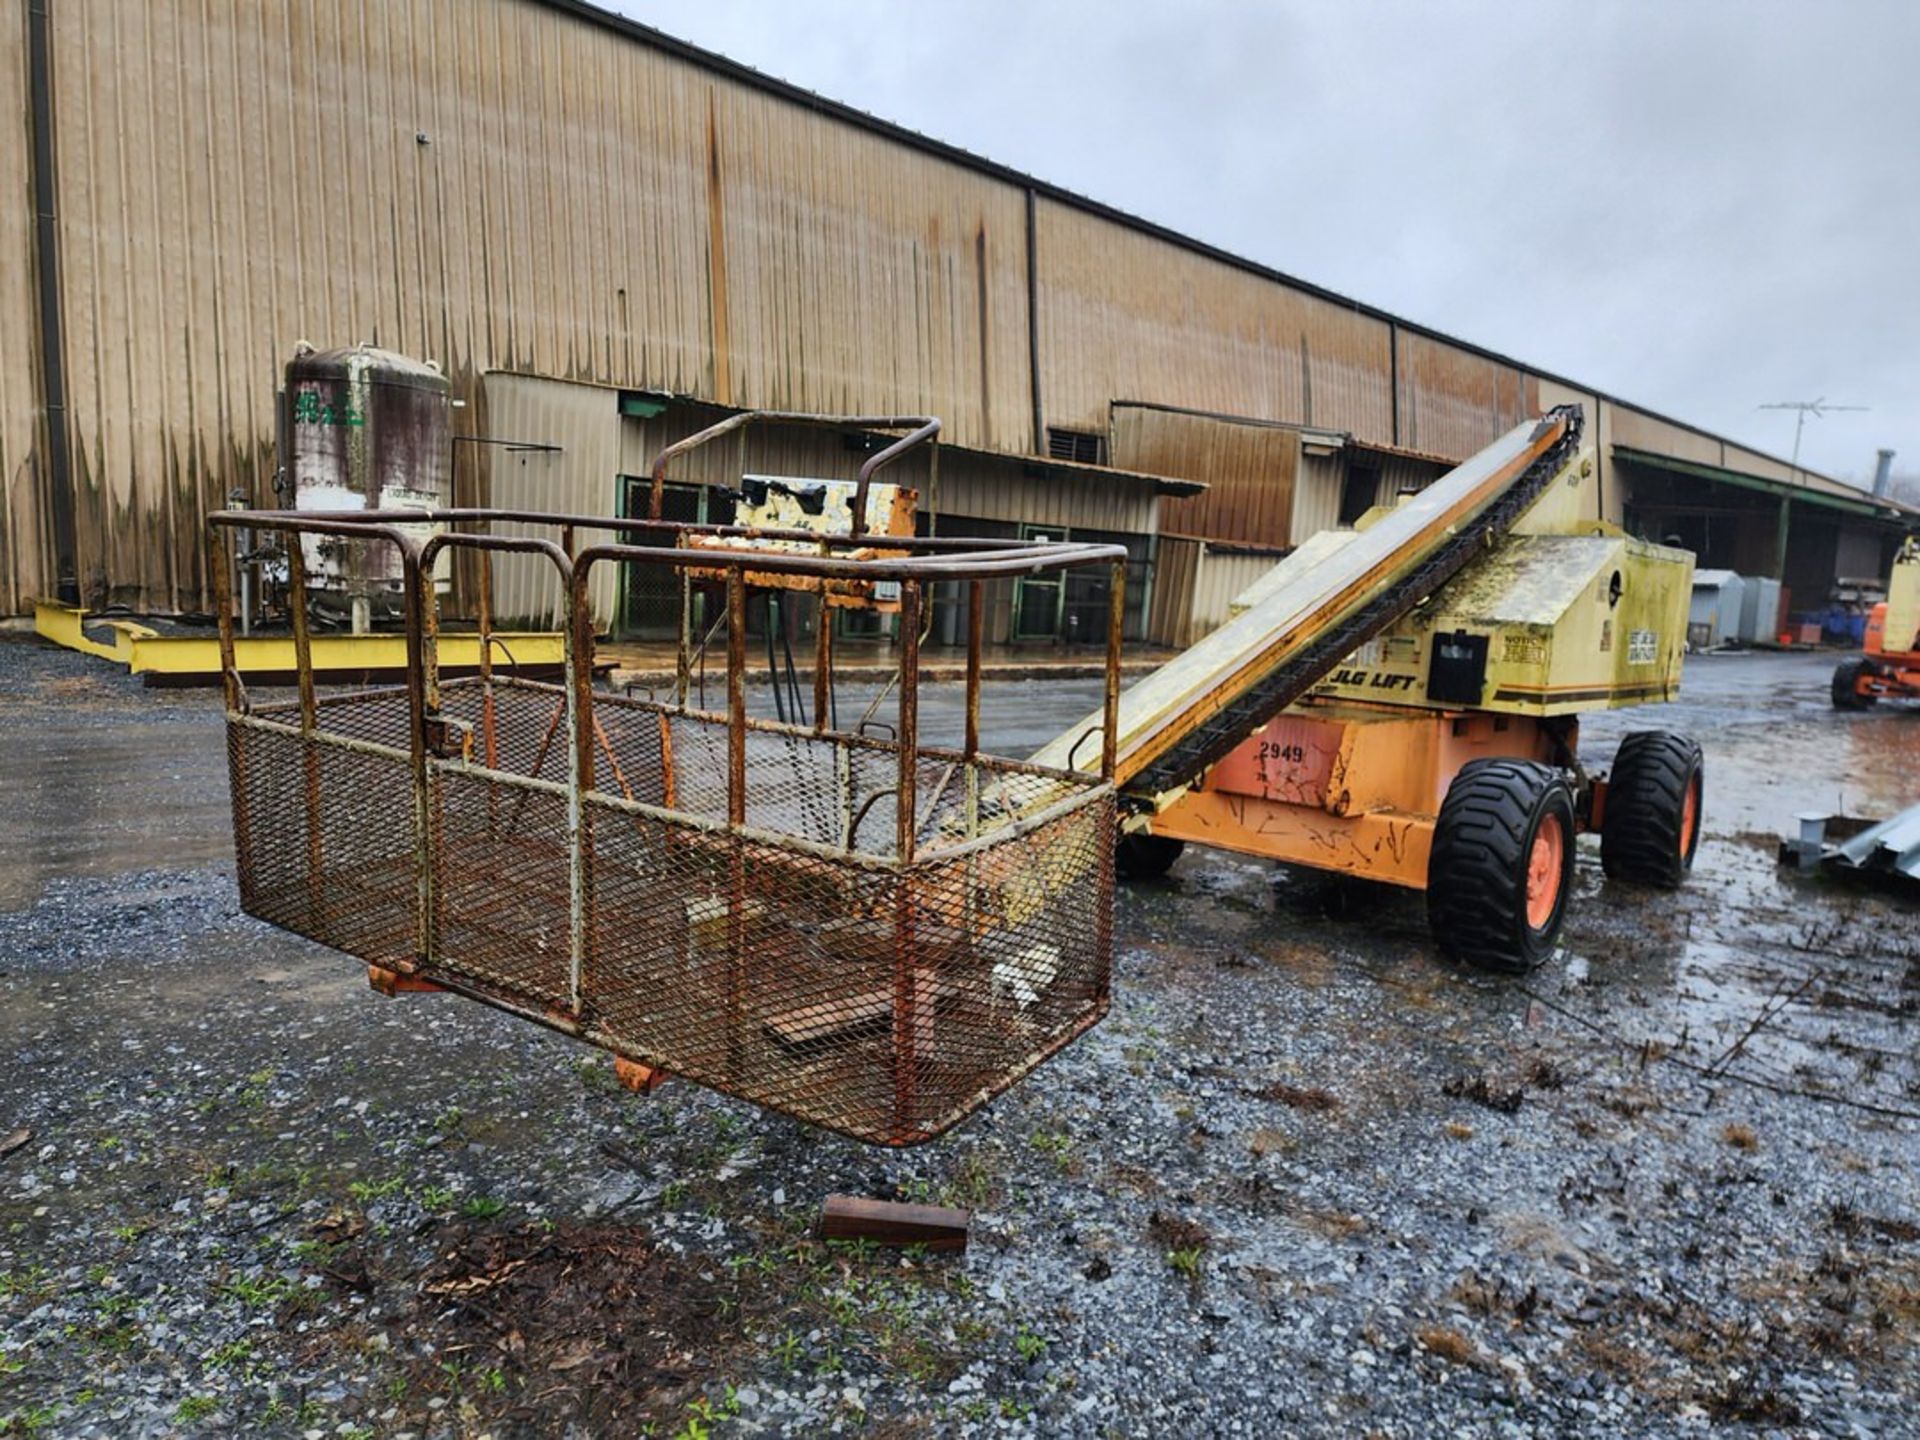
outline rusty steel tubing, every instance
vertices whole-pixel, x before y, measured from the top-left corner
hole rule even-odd
[[[230,737],[237,718],[251,712],[251,704],[237,669],[232,598],[227,545],[221,527],[208,524],[210,570],[220,646],[223,704]],[[235,846],[244,902],[251,869],[248,863],[253,853],[250,807],[241,801],[248,791],[246,752],[244,746],[229,744],[230,768],[229,785],[234,797]]]
[[[649,472],[651,477],[648,518],[657,522],[661,517],[666,467],[671,460],[747,425],[753,412],[742,412],[725,418],[718,422],[666,446],[657,453]]]
[[[828,604],[824,583],[818,593],[813,684],[813,730],[815,734],[826,734],[833,704],[832,689],[833,607]]]
[[[886,799],[895,799],[897,805],[897,789],[881,789],[868,795],[857,811],[853,813],[847,824],[844,847],[849,853],[857,849],[857,838],[867,816],[878,803]]]
[[[583,671],[578,654],[578,627],[571,624],[563,634],[563,682],[570,739],[567,749],[568,795],[566,806],[566,838],[569,872],[569,1011],[576,1019],[581,1012],[586,946],[587,870],[582,800],[583,785],[590,785],[593,761],[590,697],[579,695],[579,675],[591,676],[591,655]],[[442,549],[470,549],[486,555],[497,552],[534,554],[548,559],[556,568],[563,592],[575,614],[574,565],[565,549],[544,538],[440,532],[423,543],[416,566],[425,590],[421,605],[421,684],[428,712],[437,717],[441,700],[438,676],[438,612],[432,577],[434,563]]]
[[[965,685],[965,725],[963,751],[970,765],[979,748],[980,700],[984,607],[984,582],[978,579],[968,580],[968,631]]]
[[[1104,679],[1102,735],[1101,779],[1111,782],[1115,777],[1117,762],[1119,695],[1119,680],[1125,618],[1127,563],[1123,560],[1114,562],[1110,574],[1109,614]]]
[[[493,645],[491,587],[492,557],[483,552],[478,558],[476,607],[480,649],[478,670],[482,691],[482,747],[483,762],[488,769],[497,768],[497,716],[493,680],[492,649]]]
[[[392,511],[344,512],[266,511],[223,511],[210,512],[207,518],[210,526],[226,529],[253,527],[276,530],[287,533],[326,535],[347,538],[380,538],[396,545],[403,554],[418,549],[420,541],[402,526],[422,524],[425,512]]]
[[[237,712],[239,699],[229,557],[227,544],[221,527],[208,519],[208,562],[219,640],[224,705],[229,714]]]
[[[866,534],[866,510],[870,482],[873,475],[914,448],[933,439],[941,431],[941,421],[930,417],[910,433],[867,459],[858,472],[854,495],[850,505],[850,531],[854,538]]]
[[[731,824],[744,824],[746,810],[746,738],[747,724],[745,689],[746,604],[744,576],[739,567],[729,568],[727,583],[727,668],[728,726],[728,813]]]
[[[920,585],[907,581],[902,587],[900,616],[901,680],[898,700],[896,850],[902,866],[911,864],[914,857],[919,716],[918,677],[921,608],[924,597]]]
[[[314,740],[316,724],[316,700],[312,669],[303,545],[297,541],[287,546],[288,587],[294,643],[300,726],[307,849],[306,853],[307,901],[313,918],[310,922],[317,926],[323,913],[324,839],[321,812],[321,787],[320,758]]]
[[[691,686],[692,644],[692,591],[691,576],[683,570],[679,575],[680,602],[679,607],[675,679],[675,702],[682,707],[686,705]]]
[[[1037,544],[1024,541],[1019,549],[948,554],[937,557],[881,556],[864,559],[839,559],[785,552],[605,545],[584,549],[575,557],[576,565],[605,560],[669,565],[674,567],[718,569],[738,561],[753,572],[835,579],[943,581],[1016,577],[1126,559],[1124,546],[1094,544]]]
[[[744,1001],[741,965],[745,936],[745,843],[747,767],[746,756],[746,588],[743,568],[736,562],[727,571],[728,759],[727,791],[729,831],[728,953],[726,993],[729,1072],[738,1073],[744,1046]]]
[[[894,1103],[893,1130],[896,1141],[912,1134],[918,1074],[919,1020],[919,984],[915,964],[914,864],[917,809],[916,796],[918,757],[918,670],[922,589],[916,580],[902,581],[899,622],[901,651],[898,715],[898,773],[896,796],[896,859],[901,871],[895,883],[895,928],[892,1031],[894,1070]]]
[[[912,433],[873,456],[862,466],[856,488],[857,504],[853,510],[855,535],[861,533],[865,497],[871,474],[939,433],[940,421],[930,416],[837,416],[808,412],[744,411],[727,417],[685,438],[671,443],[658,452],[650,469],[649,519],[659,520],[668,462],[737,430],[743,431],[754,423],[803,425],[854,430],[887,430],[910,429]]]
[[[314,728],[316,701],[311,659],[311,648],[303,546],[296,543],[287,548],[289,604],[295,656],[295,664],[303,733],[310,734]]]
[[[420,548],[419,564],[430,585],[433,564],[442,549],[469,549],[481,552],[525,553],[543,556],[553,563],[559,574],[564,593],[571,599],[574,565],[564,549],[551,541],[535,537],[440,532],[428,538]],[[437,649],[438,633],[437,596],[429,595],[424,606],[425,637],[425,687],[429,711],[437,711],[440,701]],[[570,644],[563,638],[564,675],[570,683],[574,667]]]
[[[722,538],[745,537],[799,541],[837,549],[858,551],[879,548],[915,553],[934,553],[1023,548],[1034,542],[1017,538],[992,537],[893,535],[881,536],[824,535],[819,532],[789,527],[714,524],[699,522],[479,507],[344,511],[256,511],[231,513],[271,517],[296,516],[349,526],[377,524],[475,524],[495,522],[606,532],[655,532],[674,537],[689,534]]]
[[[569,531],[565,576],[569,608],[567,629],[563,639],[564,678],[574,727],[569,753],[567,818],[569,843],[569,997],[573,1016],[582,1016],[586,1002],[586,961],[593,945],[590,930],[592,910],[591,822],[584,805],[585,793],[595,786],[594,738],[601,732],[594,711],[592,684],[595,641],[591,607],[580,572],[574,565]],[[609,745],[609,760],[617,775],[618,767]]]
[[[401,551],[404,585],[410,766],[412,775],[416,873],[416,938],[414,962],[417,968],[432,962],[437,934],[432,859],[431,797],[427,753],[426,656],[424,634],[427,621],[418,545],[407,535]]]

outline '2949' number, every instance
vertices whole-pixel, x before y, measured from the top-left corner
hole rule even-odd
[[[1307,760],[1305,746],[1297,742],[1285,743],[1262,740],[1258,747],[1258,759],[1263,762],[1273,760],[1289,764],[1303,764]]]

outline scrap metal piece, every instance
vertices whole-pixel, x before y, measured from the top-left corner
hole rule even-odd
[[[1904,885],[1920,881],[1920,803],[1888,819],[1872,826],[1824,853],[1823,865],[1827,870],[1885,879]]]
[[[971,1213],[963,1209],[867,1199],[843,1194],[832,1194],[824,1202],[819,1228],[822,1239],[863,1242],[888,1246],[920,1246],[930,1250],[949,1251],[965,1250],[968,1241]]]

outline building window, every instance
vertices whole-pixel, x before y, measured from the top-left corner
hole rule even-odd
[[[1049,458],[1081,464],[1105,465],[1105,437],[1097,433],[1049,427],[1047,432]]]
[[[669,397],[662,393],[642,391],[621,391],[619,398],[619,409],[623,416],[641,419],[651,419],[663,414],[668,407]]]

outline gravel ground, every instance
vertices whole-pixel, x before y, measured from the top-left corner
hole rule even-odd
[[[1587,847],[1564,950],[1523,983],[1461,973],[1436,958],[1416,899],[1190,851],[1167,882],[1121,892],[1112,1017],[946,1141],[905,1153],[871,1151],[681,1084],[633,1097],[594,1051],[451,997],[378,998],[350,960],[241,916],[229,865],[224,764],[212,697],[144,690],[96,661],[0,639],[0,732],[8,759],[0,866],[0,1395],[0,1435],[958,1434],[1225,1435],[1913,1434],[1920,1383],[1920,950],[1911,903],[1779,875],[1771,851],[1798,809],[1894,810],[1920,770],[1920,715],[1829,713],[1821,656],[1704,657],[1691,663],[1685,704],[1589,722],[1592,754],[1649,722],[1693,731],[1708,748],[1708,827],[1693,882],[1676,897],[1605,884]],[[832,1190],[963,1203],[977,1212],[964,1257],[880,1254],[808,1239],[822,1197]],[[999,744],[1015,751],[1086,708],[1085,685],[1027,682],[994,689]]]

